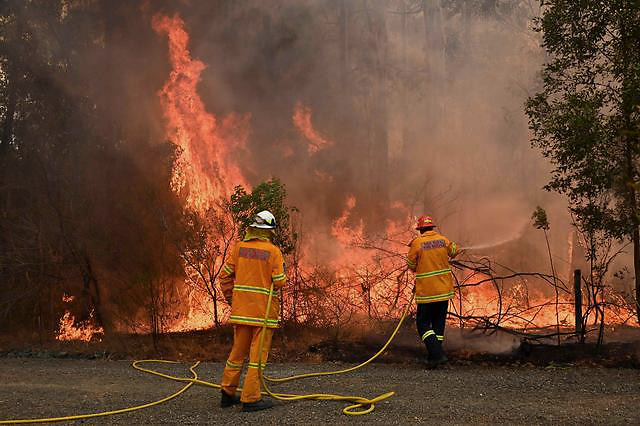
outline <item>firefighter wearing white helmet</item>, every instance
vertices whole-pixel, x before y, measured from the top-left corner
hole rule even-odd
[[[276,221],[275,217],[271,212],[267,210],[263,210],[255,216],[251,225],[248,226],[263,229],[274,229],[276,226]]]
[[[260,363],[264,369],[266,363],[274,329],[279,325],[279,306],[278,291],[286,281],[283,256],[279,248],[272,243],[276,226],[276,219],[270,211],[264,210],[256,214],[248,228],[242,241],[236,244],[224,266],[220,276],[220,283],[225,298],[232,308],[229,323],[234,324],[234,340],[230,355],[227,360],[221,384],[221,407],[225,408],[242,403],[242,411],[255,411],[271,408],[274,404],[269,400],[262,400],[259,373]],[[270,289],[273,283],[274,290],[261,354],[258,353]],[[249,356],[248,368],[240,397],[235,396],[245,360]]]

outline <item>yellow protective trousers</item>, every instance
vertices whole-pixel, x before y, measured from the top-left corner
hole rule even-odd
[[[234,325],[234,340],[232,348],[225,367],[221,384],[222,390],[229,395],[235,395],[240,379],[245,359],[249,354],[249,361],[248,368],[242,389],[241,397],[241,401],[245,403],[255,402],[261,399],[261,388],[259,374],[259,363],[262,363],[262,369],[266,364],[273,334],[273,329],[264,329],[258,326],[240,325]],[[265,333],[262,351],[262,356],[258,355],[261,335],[264,331]]]

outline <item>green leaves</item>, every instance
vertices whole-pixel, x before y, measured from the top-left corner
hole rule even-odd
[[[638,213],[638,201],[635,190],[630,191],[626,182],[638,181],[638,165],[640,161],[640,114],[636,113],[640,100],[640,10],[640,2],[627,0],[600,1],[592,0],[546,0],[544,14],[536,23],[536,29],[544,34],[544,45],[550,59],[543,69],[543,89],[526,102],[526,111],[533,134],[532,143],[554,165],[550,181],[544,188],[568,196],[569,207],[580,226],[592,231],[603,231],[611,236],[620,237],[629,236]]]
[[[245,230],[250,224],[257,213],[263,210],[268,210],[272,212],[276,218],[278,226],[275,230],[275,235],[274,243],[279,246],[285,255],[293,250],[298,236],[291,230],[290,216],[290,212],[298,210],[294,207],[290,207],[286,205],[286,188],[277,178],[273,178],[268,181],[259,184],[249,193],[241,186],[237,186],[230,198],[231,209],[233,217],[240,229],[240,235],[244,234]]]
[[[536,229],[549,230],[550,226],[547,216],[546,212],[541,206],[537,206],[532,216],[532,218],[534,221],[533,225]]]

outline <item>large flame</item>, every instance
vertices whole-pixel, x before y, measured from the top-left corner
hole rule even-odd
[[[156,15],[151,22],[155,31],[168,37],[170,62],[172,69],[168,80],[159,93],[165,117],[168,138],[182,150],[180,157],[174,170],[172,186],[175,191],[187,190],[187,202],[197,210],[203,210],[212,205],[215,201],[228,198],[236,184],[246,186],[246,181],[239,167],[232,159],[231,152],[243,148],[247,135],[248,119],[230,115],[220,122],[213,114],[206,111],[203,101],[197,92],[197,86],[201,79],[201,74],[205,67],[203,62],[192,58],[188,47],[189,37],[182,19],[177,16],[171,17]]]
[[[166,132],[168,139],[180,148],[179,157],[174,166],[172,180],[172,190],[185,195],[188,207],[201,214],[205,214],[209,208],[218,208],[221,202],[228,200],[235,186],[240,185],[248,187],[234,154],[243,149],[248,133],[248,117],[241,117],[231,114],[221,120],[207,111],[197,89],[205,66],[202,61],[192,58],[189,48],[189,37],[182,19],[178,16],[170,17],[157,15],[152,18],[152,26],[156,33],[167,35],[169,50],[169,59],[172,69],[168,79],[159,94],[166,121]],[[172,331],[180,331],[210,327],[213,323],[212,315],[202,302],[204,296],[196,289],[185,286],[187,293],[185,297],[187,306],[186,315],[180,316],[178,321],[168,327]],[[219,264],[221,259],[215,259]]]

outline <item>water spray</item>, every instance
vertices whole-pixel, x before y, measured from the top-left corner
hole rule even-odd
[[[506,244],[512,241],[516,240],[520,238],[524,232],[524,225],[514,236],[508,237],[501,240],[496,241],[488,243],[472,245],[467,247],[466,245],[461,248],[464,250],[477,250],[491,248]]]

